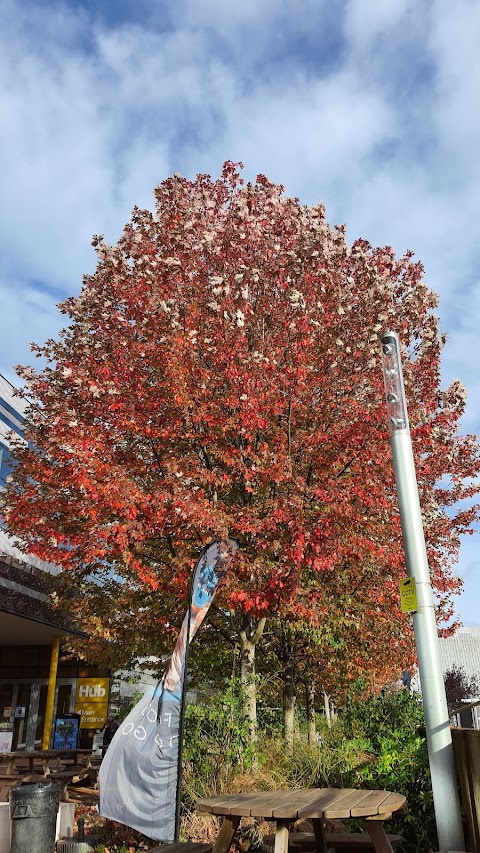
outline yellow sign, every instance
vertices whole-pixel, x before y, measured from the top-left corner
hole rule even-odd
[[[75,705],[75,713],[80,714],[80,729],[101,729],[103,726],[107,717],[108,703],[95,703],[91,704]]]
[[[414,612],[418,609],[416,589],[416,583],[413,577],[401,579],[399,582],[401,605],[402,612],[406,613],[409,612]]]
[[[81,718],[80,725],[80,729],[91,728],[101,728],[106,720],[108,707],[109,689],[109,678],[80,678],[77,680],[75,706],[75,713],[80,714]]]
[[[108,703],[109,693],[109,678],[78,678],[76,688],[76,704]]]

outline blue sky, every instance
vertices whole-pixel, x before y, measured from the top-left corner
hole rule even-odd
[[[241,0],[121,0],[90,3],[2,0],[0,17],[0,288],[3,321],[0,345],[0,372],[14,382],[13,364],[32,362],[28,344],[56,335],[62,323],[55,303],[80,289],[83,274],[93,271],[95,258],[89,242],[93,233],[103,233],[114,243],[134,204],[152,208],[154,186],[176,171],[192,178],[198,171],[218,175],[224,159],[243,160],[248,179],[262,171],[304,202],[325,201],[330,223],[346,223],[349,240],[361,236],[376,244],[390,244],[400,254],[409,247],[425,265],[428,284],[441,295],[439,314],[447,337],[443,375],[445,384],[458,376],[470,393],[463,431],[480,433],[480,393],[478,327],[480,318],[479,243],[480,199],[480,5],[472,0],[427,0],[423,4],[407,0]],[[466,625],[480,624],[477,608],[480,591],[477,536],[465,541],[459,569],[466,586],[458,607]]]

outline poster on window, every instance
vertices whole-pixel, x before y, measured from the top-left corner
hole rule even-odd
[[[13,729],[0,729],[0,753],[6,753],[11,752],[12,748],[13,734]]]
[[[55,718],[55,722],[53,744],[53,749],[76,749],[78,745],[78,741],[80,725],[80,715],[76,714],[64,714]]]

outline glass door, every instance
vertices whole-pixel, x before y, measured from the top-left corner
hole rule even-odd
[[[13,703],[15,686],[14,682],[1,682],[0,687],[0,752],[13,750],[13,718],[14,708]]]
[[[28,749],[41,749],[42,745],[44,723],[48,685],[44,683],[32,685],[32,693],[38,694],[38,699],[35,703],[36,712],[30,715],[29,728],[27,736]]]
[[[32,684],[31,701],[26,744],[26,749],[41,749],[43,737],[48,687],[48,683],[45,681]],[[72,679],[58,679],[56,685],[54,707],[54,712],[52,722],[52,731],[53,731],[55,720],[55,716],[70,712],[75,693]]]
[[[16,692],[13,709],[14,715],[14,732],[13,749],[19,750],[32,749],[34,748],[29,737],[30,722],[33,714],[34,716],[38,711],[38,689],[38,685],[29,683],[23,683],[21,682],[16,684]]]

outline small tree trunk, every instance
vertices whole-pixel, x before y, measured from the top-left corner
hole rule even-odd
[[[331,728],[332,724],[331,712],[330,703],[330,698],[324,689],[323,693],[324,699],[324,705],[326,721],[329,728]]]
[[[255,645],[247,640],[241,644],[241,680],[243,693],[244,707],[244,712],[249,722],[250,730],[250,734],[252,741],[256,739],[257,716],[256,707],[255,661]]]
[[[245,616],[239,633],[240,641],[240,671],[244,702],[244,713],[249,722],[250,734],[252,744],[256,742],[257,734],[257,712],[255,670],[255,648],[262,635],[265,626],[266,618],[264,617],[255,624],[250,617]]]
[[[307,677],[305,686],[306,700],[306,706],[308,730],[308,743],[312,746],[316,744],[315,704],[315,686],[313,680]]]
[[[295,734],[295,702],[296,698],[295,691],[295,666],[293,657],[289,657],[285,664],[283,672],[283,735],[289,747],[293,747],[293,742]]]
[[[288,642],[284,642],[284,649],[283,689],[283,732],[285,741],[289,747],[293,747],[295,730],[295,708],[296,700],[295,677],[295,658],[292,648]]]

